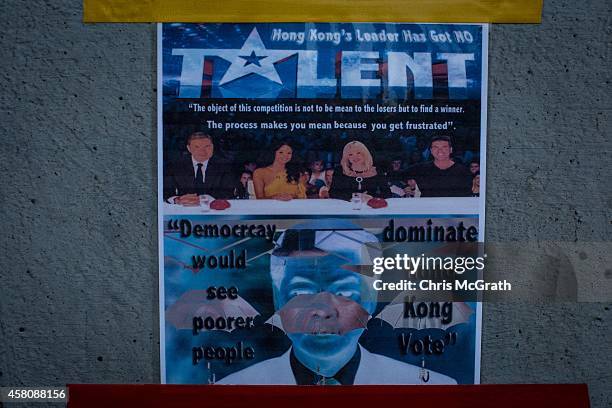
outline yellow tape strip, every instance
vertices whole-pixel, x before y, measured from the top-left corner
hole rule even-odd
[[[541,22],[542,0],[84,0],[84,22],[404,22],[449,22],[536,23]]]

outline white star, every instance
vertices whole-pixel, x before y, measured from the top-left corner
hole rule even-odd
[[[224,58],[232,63],[220,81],[219,86],[250,74],[257,74],[279,84],[283,84],[274,65],[278,61],[295,54],[298,51],[292,50],[270,50],[266,49],[255,27],[253,29],[240,50],[231,50],[233,59]],[[249,62],[244,56],[257,56],[259,64]]]

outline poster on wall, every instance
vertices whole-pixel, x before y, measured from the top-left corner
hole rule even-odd
[[[158,135],[161,382],[185,384],[356,384],[471,384],[479,382],[481,305],[472,298],[432,297],[413,289],[402,276],[393,276],[385,259],[398,259],[407,254],[424,261],[413,269],[421,272],[429,256],[445,254],[457,244],[483,243],[484,234],[487,48],[488,26],[473,24],[333,23],[183,24],[167,23],[158,25]]]

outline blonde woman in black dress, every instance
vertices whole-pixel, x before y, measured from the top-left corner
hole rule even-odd
[[[359,193],[362,202],[366,202],[373,197],[382,198],[387,198],[391,196],[391,192],[385,176],[378,173],[376,168],[373,164],[373,159],[371,154],[365,145],[358,141],[351,141],[344,146],[340,168],[334,172],[333,181],[329,193],[330,197],[350,201],[355,193]]]

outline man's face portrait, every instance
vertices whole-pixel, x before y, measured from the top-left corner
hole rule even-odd
[[[346,239],[339,242],[339,246],[346,246],[333,251],[328,250],[318,255],[302,256],[298,255],[277,258],[277,266],[274,292],[275,306],[287,335],[292,342],[295,355],[307,368],[323,375],[333,375],[353,356],[356,351],[359,338],[367,325],[368,320],[376,306],[376,293],[363,275],[355,272],[355,266],[361,264],[360,253],[358,246]]]
[[[451,152],[452,154],[452,149],[450,145],[447,141],[443,140],[434,141],[431,145],[431,152],[433,157],[435,161],[444,161],[449,159]]]
[[[479,163],[473,162],[470,165],[470,172],[473,174],[475,174],[479,172],[480,168]]]
[[[402,162],[400,161],[402,160],[393,160],[391,164],[392,170],[398,172],[396,171],[400,171]]]
[[[198,162],[204,162],[208,160],[212,157],[214,151],[214,147],[212,141],[208,138],[194,138],[188,143],[187,148],[191,154],[193,159]]]

